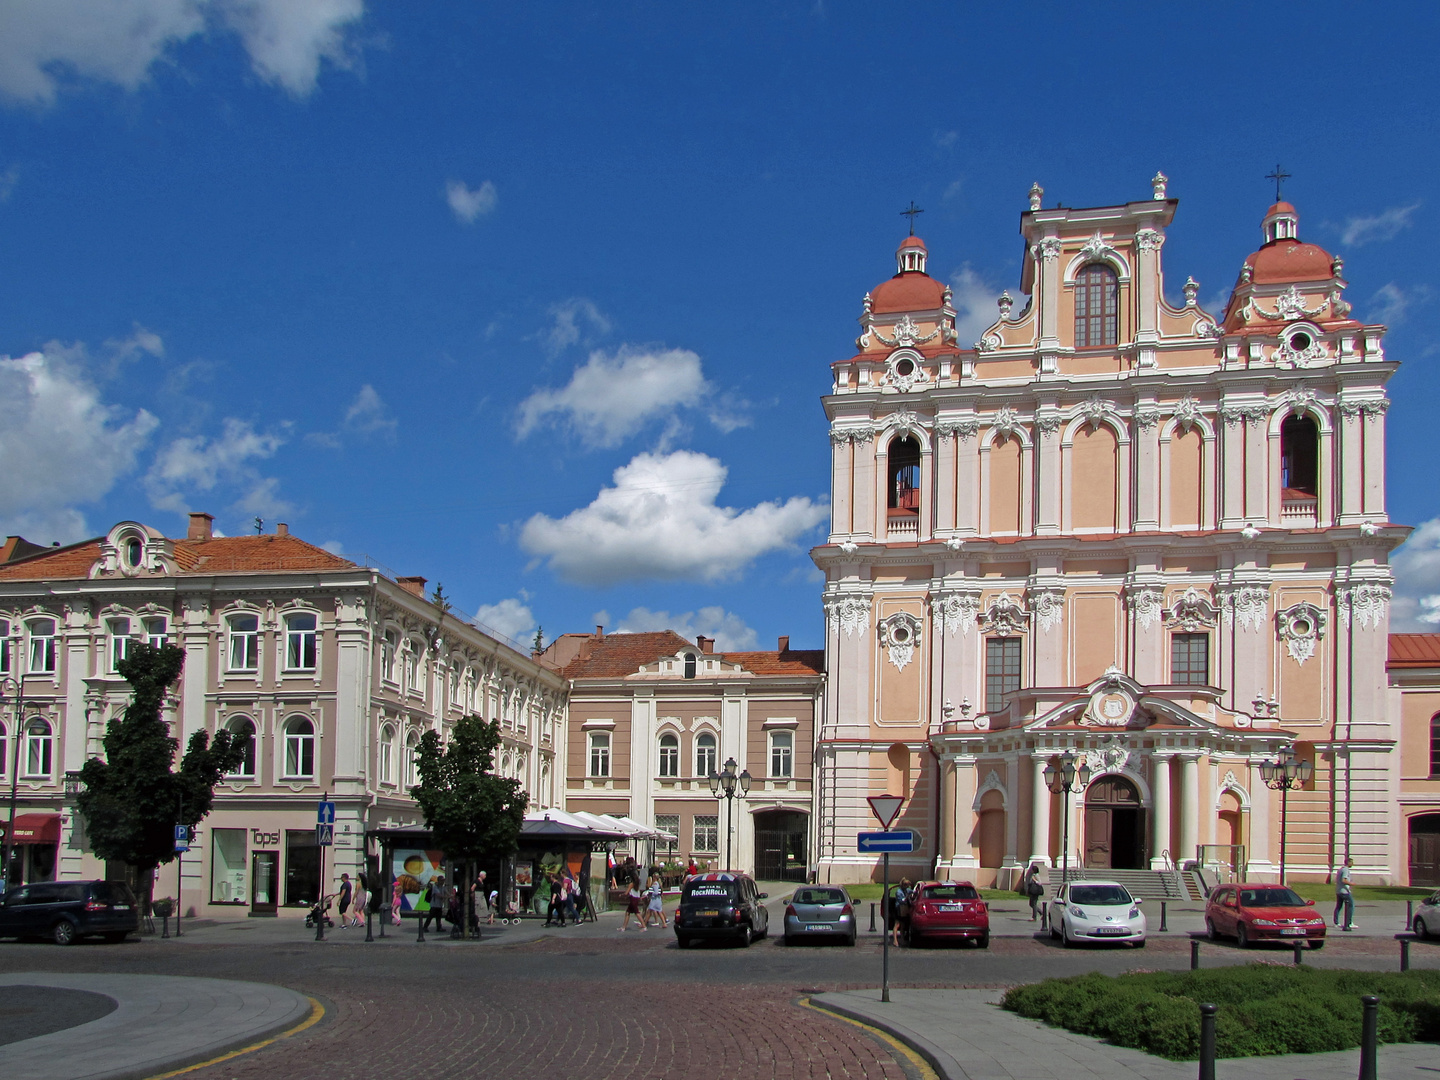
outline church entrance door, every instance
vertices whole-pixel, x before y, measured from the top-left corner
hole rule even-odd
[[[1085,806],[1085,867],[1092,869],[1142,869],[1145,865],[1145,813],[1137,789],[1128,779],[1116,776],[1107,776],[1094,781],[1087,790]]]

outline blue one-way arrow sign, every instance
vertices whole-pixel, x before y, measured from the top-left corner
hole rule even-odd
[[[318,803],[317,810],[317,824],[322,825],[333,825],[336,817],[335,804],[333,801],[326,800]]]
[[[860,832],[857,838],[857,850],[861,853],[911,853],[917,848],[918,838],[914,830],[894,830],[892,831]]]

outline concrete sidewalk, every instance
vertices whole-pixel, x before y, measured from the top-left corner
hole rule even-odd
[[[812,1004],[884,1030],[919,1052],[944,1080],[1175,1080],[1194,1080],[1198,1070],[1197,1062],[1175,1062],[1029,1020],[999,1008],[1000,990],[891,990],[891,1003],[881,1003],[876,989],[815,995]],[[1353,1080],[1358,1071],[1359,1050],[1328,1053],[1219,1060],[1216,1064],[1217,1080]],[[1389,1080],[1434,1080],[1440,1056],[1434,1043],[1381,1046],[1378,1057],[1379,1074]]]
[[[26,973],[0,974],[0,988],[31,988],[28,993],[43,996],[44,988],[55,987],[101,994],[117,1002],[117,1008],[97,1020],[0,1047],[0,1075],[9,1080],[134,1080],[207,1060],[295,1027],[312,1014],[312,1004],[306,996],[278,986],[230,980],[143,975]]]

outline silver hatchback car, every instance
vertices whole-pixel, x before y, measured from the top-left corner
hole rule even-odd
[[[1412,926],[1413,933],[1419,938],[1440,937],[1440,891],[1436,891],[1424,899],[1415,909]]]
[[[843,887],[832,885],[799,886],[784,910],[784,941],[788,945],[800,940],[812,939],[838,940],[851,947],[856,943],[857,927],[852,898]]]

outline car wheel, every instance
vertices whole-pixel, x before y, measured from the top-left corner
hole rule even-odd
[[[1250,942],[1247,927],[1243,922],[1237,923],[1236,934],[1237,945],[1242,949],[1250,947]]]
[[[682,950],[690,947],[692,942],[690,938],[683,936],[677,936],[677,947]]]
[[[1049,925],[1049,934],[1052,940],[1058,940],[1061,936],[1057,929],[1057,925],[1053,919]]]
[[[1325,939],[1314,939],[1309,942],[1309,949],[1313,951],[1323,949],[1325,943]]]
[[[977,946],[981,949],[988,949],[990,941],[990,936],[988,932],[981,934],[976,940]]]
[[[1063,947],[1068,948],[1073,948],[1076,943],[1071,937],[1066,925],[1062,922],[1060,928],[1060,935]]]
[[[1208,939],[1213,942],[1219,940],[1220,935],[1214,924],[1213,920],[1207,917],[1205,921],[1206,935]]]
[[[1132,943],[1134,948],[1138,949],[1142,949],[1146,947],[1146,939],[1142,938],[1141,939]]]
[[[104,940],[110,943],[120,943],[125,941],[129,932],[109,932],[104,935]]]
[[[1415,936],[1423,940],[1429,936],[1429,931],[1422,917],[1417,916],[1413,919],[1412,926],[1412,931]]]
[[[745,924],[742,928],[739,938],[739,943],[742,948],[748,948],[753,939],[753,932],[752,928],[749,924]]]
[[[73,944],[76,939],[76,932],[74,924],[65,919],[61,919],[55,923],[52,929],[52,938],[57,945],[66,946]]]
[[[854,947],[857,943],[857,934],[852,932],[852,934],[845,941],[846,947]]]

